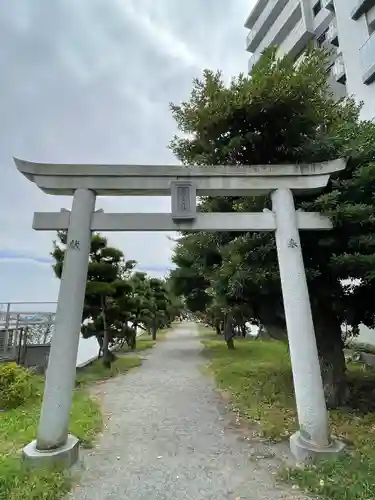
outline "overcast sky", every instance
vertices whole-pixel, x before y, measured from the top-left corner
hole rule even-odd
[[[166,146],[176,130],[168,106],[169,101],[178,102],[188,97],[193,78],[200,75],[203,68],[222,69],[227,77],[246,71],[247,61],[244,23],[254,0],[192,0],[185,2],[169,0],[13,0],[3,4],[0,10],[0,165],[1,170],[0,197],[0,301],[53,301],[57,299],[58,282],[53,276],[49,260],[54,233],[34,232],[31,227],[33,211],[58,211],[62,207],[70,208],[70,198],[48,196],[40,191],[16,171],[12,157],[44,162],[141,163],[153,164],[176,163]],[[109,242],[122,249],[127,257],[139,261],[139,268],[162,275],[169,268],[172,244],[164,233],[110,233]],[[169,211],[169,200],[161,198],[98,198],[96,206],[112,212]]]

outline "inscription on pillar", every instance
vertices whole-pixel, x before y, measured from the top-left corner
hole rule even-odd
[[[297,242],[293,239],[291,239],[293,238],[289,239],[288,243],[288,247],[291,248],[297,248],[298,246]]]
[[[78,240],[71,240],[69,243],[68,248],[71,249],[76,250],[80,250],[80,241]]]
[[[171,183],[171,198],[172,218],[175,220],[191,220],[196,218],[196,189],[195,185],[191,182],[185,181],[175,181]]]

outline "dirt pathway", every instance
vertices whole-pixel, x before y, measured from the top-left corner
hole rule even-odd
[[[193,324],[183,323],[166,339],[149,352],[141,368],[110,381],[100,386],[105,413],[110,415],[103,436],[94,450],[83,452],[85,468],[79,484],[69,497],[78,500],[259,500],[303,499],[295,491],[276,486],[272,472],[277,464],[272,452],[265,450],[261,445],[244,440],[229,423],[232,417],[219,396],[212,381],[201,372],[200,367],[206,362],[201,354],[202,347],[197,336],[197,327]]]

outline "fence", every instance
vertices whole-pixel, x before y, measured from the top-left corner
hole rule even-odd
[[[44,368],[48,358],[50,342],[54,329],[56,302],[9,302],[7,303],[0,303],[0,361],[15,361],[26,366],[40,366]]]

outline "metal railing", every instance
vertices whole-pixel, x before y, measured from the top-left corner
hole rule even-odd
[[[335,18],[333,19],[332,19],[329,25],[327,35],[327,40],[333,45],[337,46],[338,44],[338,31],[337,22]]]
[[[331,68],[332,75],[335,80],[340,83],[345,83],[346,79],[346,72],[344,60],[342,54],[338,54]]]
[[[22,347],[29,345],[49,345],[54,330],[56,302],[9,302],[7,303],[0,303],[0,359],[11,360],[19,360]]]

